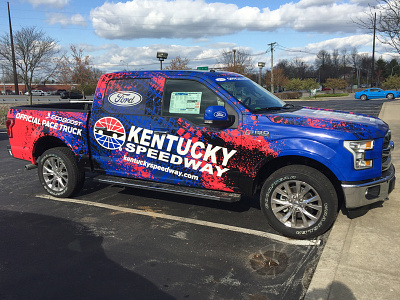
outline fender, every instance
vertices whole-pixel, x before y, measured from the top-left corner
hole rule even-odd
[[[350,153],[346,153],[342,152],[338,153],[338,151],[326,145],[314,140],[301,138],[289,138],[279,140],[279,144],[280,143],[284,145],[278,156],[280,157],[285,156],[301,156],[309,158],[314,160],[324,165],[333,172],[336,177],[340,180],[344,180],[346,177],[346,172],[348,172],[352,166]],[[349,170],[343,167],[343,163],[339,164],[339,161],[343,162],[348,159],[349,161]],[[341,166],[340,168],[337,166]]]
[[[88,154],[88,150],[87,149],[78,151],[77,148],[72,147],[72,146],[68,141],[68,139],[63,136],[55,136],[50,134],[46,134],[38,132],[38,134],[34,137],[36,138],[32,141],[33,145],[33,148],[31,153],[30,154],[32,157],[31,161],[34,165],[35,164],[37,163],[36,158],[34,154],[37,151],[38,147],[45,149],[49,148],[49,146],[56,146],[54,145],[60,146],[64,145],[65,147],[69,148],[79,162],[83,156]],[[45,141],[43,140],[47,138],[52,138],[51,143],[49,144]],[[43,148],[42,143],[45,143]],[[44,152],[42,151],[38,150],[40,151],[38,152]]]

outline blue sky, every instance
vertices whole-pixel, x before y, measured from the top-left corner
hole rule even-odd
[[[57,41],[61,51],[68,51],[71,44],[83,49],[85,54],[90,55],[94,65],[104,71],[119,71],[127,67],[132,70],[147,69],[156,69],[160,66],[156,56],[156,51],[165,51],[169,53],[168,60],[179,56],[190,59],[190,67],[205,66],[216,66],[222,50],[243,49],[251,54],[256,66],[258,61],[263,61],[270,65],[269,43],[277,42],[274,54],[274,62],[284,59],[301,59],[308,63],[313,63],[319,50],[331,51],[337,48],[340,52],[345,49],[350,53],[354,47],[361,53],[372,51],[372,35],[363,31],[352,21],[365,16],[365,12],[369,10],[368,4],[376,5],[376,0],[295,0],[291,1],[275,0],[174,0],[136,0],[117,2],[79,0],[9,0],[14,32],[22,27],[35,25]],[[0,35],[8,31],[7,1],[0,0]],[[382,55],[386,59],[392,58],[391,53],[377,42],[378,56]]]

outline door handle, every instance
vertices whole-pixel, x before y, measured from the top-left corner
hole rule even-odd
[[[154,134],[162,135],[165,135],[169,133],[167,130],[156,130],[155,129]]]

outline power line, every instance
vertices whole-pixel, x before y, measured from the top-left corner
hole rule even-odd
[[[304,50],[294,49],[288,48],[279,44],[277,44],[277,48],[278,46],[280,50],[288,52],[298,53],[302,53],[316,55],[318,54],[316,53]]]

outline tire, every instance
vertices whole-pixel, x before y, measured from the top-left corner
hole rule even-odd
[[[369,99],[367,97],[366,95],[365,95],[361,95],[360,99],[364,101]]]
[[[298,239],[308,239],[317,237],[327,231],[332,225],[336,218],[338,211],[338,198],[334,187],[327,177],[317,170],[308,166],[298,165],[290,165],[282,168],[274,172],[265,182],[262,188],[260,196],[260,202],[261,208],[271,227],[285,236]]]
[[[69,197],[75,194],[82,189],[85,178],[85,173],[78,165],[73,153],[68,148],[62,147],[58,147],[47,150],[40,158],[38,166],[38,173],[39,179],[44,189],[51,195],[57,197]]]
[[[394,99],[394,95],[391,93],[390,93],[385,97],[390,100]]]

